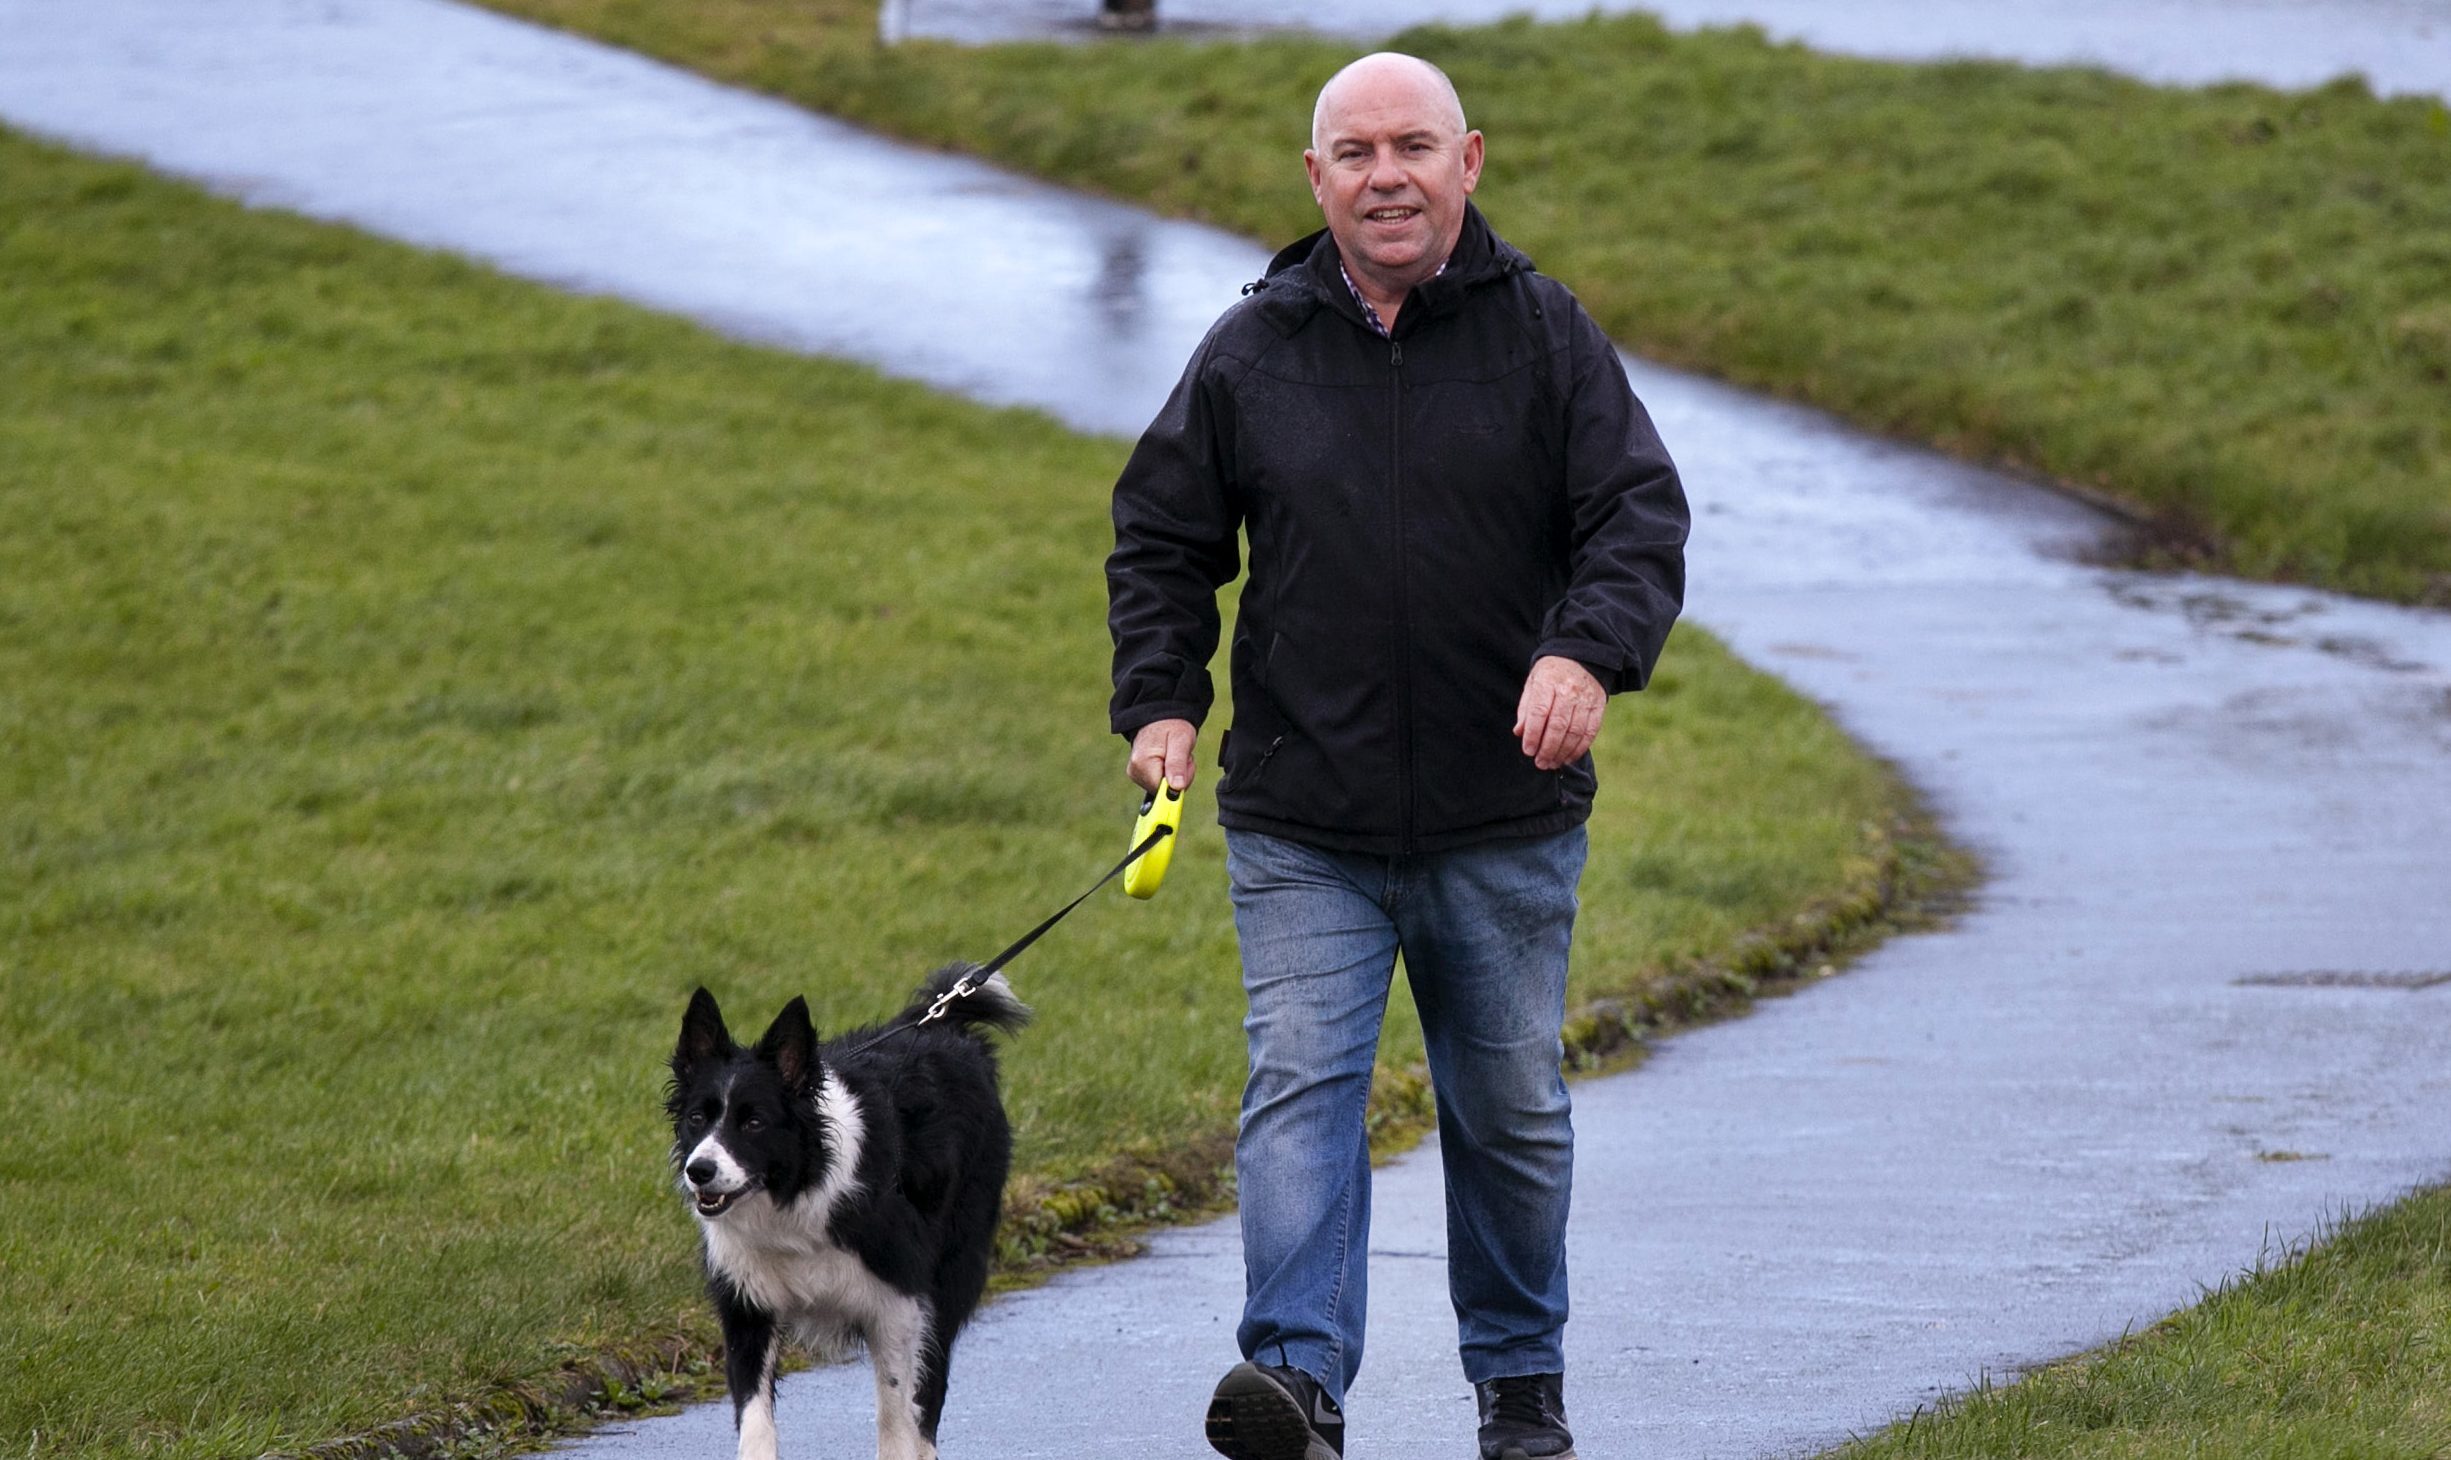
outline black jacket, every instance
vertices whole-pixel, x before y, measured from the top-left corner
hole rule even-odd
[[[1161,718],[1203,721],[1214,698],[1208,667],[1221,630],[1215,594],[1238,572],[1237,529],[1248,533],[1251,560],[1232,647],[1234,723],[1221,748],[1220,821],[1345,851],[1414,852],[1565,830],[1587,818],[1595,783],[1588,758],[1557,772],[1539,772],[1511,732],[1524,679],[1539,656],[1579,660],[1613,693],[1644,685],[1681,604],[1688,513],[1677,474],[1607,340],[1563,286],[1541,275],[1472,209],[1445,273],[1417,287],[1398,313],[1392,342],[1372,332],[1340,276],[1338,251],[1325,230],[1288,248],[1210,331],[1114,487],[1115,549],[1107,563],[1114,656],[1111,725],[1125,737]]]

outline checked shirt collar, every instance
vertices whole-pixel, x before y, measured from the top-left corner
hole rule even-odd
[[[1371,329],[1381,338],[1392,338],[1391,331],[1374,307],[1358,288],[1340,257],[1338,265],[1340,276]],[[1451,260],[1451,255],[1449,260],[1443,261],[1430,277],[1435,278],[1443,273]]]

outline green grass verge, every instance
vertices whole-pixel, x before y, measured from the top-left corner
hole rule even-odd
[[[2399,599],[2451,603],[2451,114],[2436,100],[2377,101],[2355,82],[2295,95],[2250,86],[2162,89],[2096,72],[1983,64],[1909,65],[1821,56],[1740,30],[1678,35],[1638,17],[1411,32],[1397,42],[1447,67],[1491,141],[1483,204],[1499,227],[1581,295],[1612,335],[1650,355],[1829,408],[1880,431],[2042,474],[2125,503],[2151,523],[2155,557]],[[1317,226],[1298,162],[1315,89],[1353,49],[1325,41],[878,48],[867,0],[486,0],[879,127],[1278,241]]]
[[[748,1024],[803,991],[829,1027],[886,1013],[927,966],[996,949],[1119,853],[1132,806],[1103,717],[1105,495],[1125,448],[839,365],[744,346],[618,303],[572,297],[0,133],[0,852],[0,1453],[28,1456],[221,1456],[304,1444],[521,1392],[551,1398],[569,1361],[618,1353],[667,1369],[707,1352],[687,1219],[665,1185],[659,1075],[688,989],[704,981]],[[1651,693],[1622,703],[1608,729],[1575,989],[1640,1012],[1743,988],[1876,918],[1903,865],[1897,783],[1798,698],[1684,630]],[[1133,1196],[1112,1173],[1141,1170],[1162,1210],[1167,1172],[1217,1149],[1241,1080],[1240,1007],[1218,841],[1202,804],[1164,896],[1091,905],[1016,969],[1042,1016],[1007,1062],[1025,1178],[1013,1264]],[[1420,1057],[1403,1014],[1387,1039],[1391,1081]]]
[[[1832,1460],[2188,1460],[2198,1457],[2255,1457],[2259,1460],[2437,1460],[2451,1452],[2451,1188],[2438,1188],[2347,1224],[2297,1261],[2262,1268],[2229,1284],[2197,1306],[2107,1348],[1954,1400],[1837,1452]]]

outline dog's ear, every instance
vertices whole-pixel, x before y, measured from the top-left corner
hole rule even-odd
[[[796,1093],[803,1093],[813,1084],[817,1070],[816,1038],[804,997],[795,997],[781,1011],[759,1042],[757,1054],[774,1062],[787,1087]]]
[[[701,985],[694,993],[685,1014],[672,1064],[676,1077],[704,1062],[729,1056],[735,1049],[717,1002],[708,990]]]

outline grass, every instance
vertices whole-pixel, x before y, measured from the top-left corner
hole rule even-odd
[[[1501,229],[1579,293],[1614,336],[1649,355],[1829,408],[1877,430],[2052,478],[2122,503],[2150,524],[2154,558],[2404,600],[2451,603],[2451,167],[2451,112],[2434,99],[2377,100],[2354,80],[2295,95],[2252,86],[2162,89],[2095,71],[1967,63],[1912,65],[1821,56],[1741,30],[1677,35],[1640,17],[1409,32],[1396,43],[1445,65],[1491,140],[1483,203]],[[1317,226],[1298,161],[1314,91],[1353,48],[1324,41],[879,48],[866,0],[487,0],[496,8],[581,30],[896,133],[1279,241]]]
[[[2437,1188],[2344,1225],[2294,1261],[2260,1266],[2183,1313],[2100,1351],[2044,1368],[2009,1386],[1986,1386],[1837,1452],[1832,1460],[2079,1460],[2182,1460],[2186,1457],[2256,1457],[2260,1460],[2437,1460],[2451,1452],[2451,1188]]]
[[[0,135],[0,850],[0,1455],[252,1456],[554,1382],[588,1355],[705,1356],[689,1223],[665,1184],[659,1074],[689,988],[703,981],[747,1024],[804,991],[829,1027],[887,1013],[927,966],[996,949],[1120,854],[1132,804],[1103,716],[1105,495],[1125,448],[831,363],[748,347],[609,300],[570,298],[456,262]],[[1576,993],[1645,1007],[1772,973],[1871,916],[1900,867],[1898,784],[1798,698],[1684,630],[1651,693],[1621,704],[1606,736]],[[1042,1020],[1009,1051],[1024,1193],[1061,1218],[1062,1182],[1216,1149],[1241,1080],[1240,1007],[1218,841],[1203,804],[1162,897],[1093,903],[1015,969]],[[1386,1050],[1393,1082],[1420,1054],[1403,1015]]]

